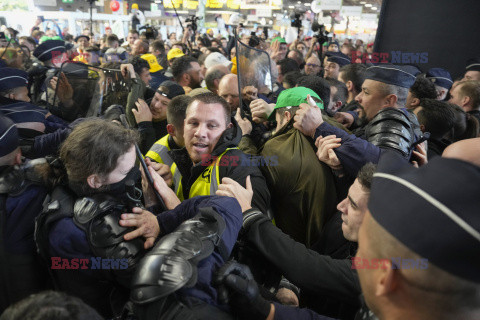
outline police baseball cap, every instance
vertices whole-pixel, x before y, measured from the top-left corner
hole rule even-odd
[[[373,178],[368,207],[374,220],[401,243],[417,254],[448,273],[471,282],[480,283],[480,274],[477,269],[480,262],[480,216],[478,212],[478,195],[480,191],[480,167],[461,160],[438,157],[418,169],[408,165],[397,166],[393,167],[392,163],[398,161],[398,156],[392,152],[386,152],[381,158]]]
[[[416,77],[407,67],[390,64],[379,64],[381,65],[372,66],[366,69],[365,79],[375,80],[380,82],[406,88],[410,88],[414,84]]]
[[[50,60],[56,55],[66,52],[65,45],[64,41],[58,40],[47,40],[41,44],[34,50],[33,55],[41,61],[44,62]]]
[[[1,69],[0,76],[0,91],[5,91],[16,88],[21,87],[27,87],[28,83],[28,75],[26,71],[14,68],[6,67]]]
[[[296,107],[303,103],[307,103],[307,95],[309,95],[316,101],[316,105],[323,110],[324,106],[322,99],[312,90],[308,88],[302,87],[296,87],[294,88],[287,89],[281,92],[277,99],[274,109],[270,115],[269,114],[268,120],[271,121],[275,120],[275,111],[280,108],[287,107]]]
[[[452,87],[453,83],[450,73],[446,70],[442,68],[432,68],[426,72],[426,78],[430,80],[436,85],[444,88],[449,89]]]
[[[467,62],[466,71],[480,71],[480,57],[476,57],[476,58],[469,59]]]
[[[350,64],[351,62],[350,58],[344,54],[340,52],[331,52],[326,56],[328,56],[327,61],[336,63],[341,67]]]
[[[336,41],[330,41],[328,44],[328,46],[333,45],[337,45],[337,47],[340,47],[339,43],[337,42],[339,41],[334,40]]]

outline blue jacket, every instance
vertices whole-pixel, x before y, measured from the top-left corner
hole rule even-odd
[[[212,207],[225,219],[226,227],[222,239],[230,253],[233,248],[242,224],[242,211],[240,206],[236,200],[228,197],[210,196],[197,197],[184,201],[174,209],[158,214],[157,217],[161,232],[160,237],[172,232],[183,222],[195,216],[200,208],[207,207]],[[91,258],[93,254],[84,232],[74,224],[73,218],[63,218],[53,225],[50,232],[50,255],[69,259],[78,258]],[[216,305],[216,290],[211,284],[211,279],[214,272],[225,262],[218,252],[214,251],[210,256],[201,261],[198,265],[198,278],[197,283],[193,288],[181,289],[178,293],[183,296],[192,296],[213,305]],[[106,275],[98,270],[87,270],[78,270],[93,281],[90,284],[100,280],[120,281],[123,285],[128,287],[130,283],[128,278],[113,278]],[[102,277],[109,277],[106,279]]]
[[[4,249],[10,253],[15,254],[34,254],[36,250],[33,235],[34,233],[35,219],[42,211],[42,205],[47,193],[44,187],[36,185],[31,185],[23,192],[17,196],[9,196],[6,200],[6,216],[4,228],[2,231]]]
[[[164,212],[158,216],[159,225],[163,235],[173,232],[182,222],[195,216],[200,208],[208,207],[212,207],[222,216],[226,223],[226,228],[222,236],[222,239],[230,254],[236,242],[238,234],[242,226],[243,218],[241,207],[235,199],[229,197],[211,196],[199,196],[184,201],[173,210]],[[197,267],[198,275],[197,284],[192,288],[181,289],[180,293],[185,296],[192,296],[200,299],[211,305],[217,305],[217,294],[216,290],[211,284],[213,273],[219,269],[225,262],[216,249],[210,256],[200,262]]]
[[[358,137],[352,134],[350,134],[325,122],[324,122],[315,130],[314,141],[320,136],[336,135],[337,138],[341,138],[341,146],[335,149],[335,152],[343,167],[345,173],[352,177],[356,177],[360,169],[367,163],[378,163],[381,155],[385,150],[380,148],[365,140],[364,137]],[[408,112],[405,108],[400,108],[404,113]]]

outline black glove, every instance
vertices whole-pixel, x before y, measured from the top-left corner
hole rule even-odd
[[[269,315],[271,306],[269,301],[265,300],[259,293],[259,289],[248,266],[240,264],[234,261],[229,261],[218,271],[214,279],[214,284],[218,286],[218,296],[220,303],[227,304],[230,302],[230,306],[243,318],[254,319],[266,319]]]

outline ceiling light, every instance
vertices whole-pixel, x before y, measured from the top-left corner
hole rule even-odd
[[[289,9],[294,9],[296,7],[292,6],[288,6]]]
[[[372,4],[365,4],[365,7],[372,7]]]
[[[371,9],[373,10],[377,10],[377,7],[372,7]]]
[[[309,7],[310,5],[311,7],[311,3],[305,3],[304,5]]]
[[[297,1],[297,4],[301,4],[301,1]]]
[[[367,3],[365,1],[361,1],[360,4],[362,4],[362,5]]]

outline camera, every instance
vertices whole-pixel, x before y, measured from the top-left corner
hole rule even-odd
[[[197,23],[198,20],[200,20],[200,18],[195,16],[196,15],[191,15],[184,21],[188,23],[186,26],[188,28],[189,28],[195,32],[196,32],[197,28],[198,28]]]
[[[248,44],[248,46],[253,47],[258,47],[256,46],[260,45],[261,40],[258,36],[257,37],[255,32],[251,32],[251,35]]]
[[[301,16],[303,14],[296,12],[291,16],[291,27],[300,28],[302,27]]]
[[[312,36],[317,38],[320,45],[322,45],[329,40],[328,37],[328,33],[325,29],[325,27],[322,23],[321,25],[317,22],[313,22],[312,26],[311,28],[313,32],[317,32],[317,34],[315,34]]]
[[[157,38],[158,34],[158,32],[154,27],[150,26],[148,24],[139,28],[139,32],[141,30],[145,30],[145,35],[148,41],[149,40],[154,40]]]

